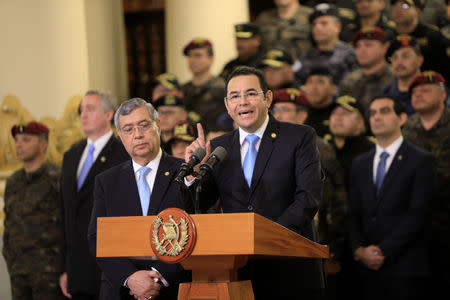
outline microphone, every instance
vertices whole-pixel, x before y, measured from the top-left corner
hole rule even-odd
[[[200,181],[207,173],[212,171],[212,170],[215,166],[217,164],[224,159],[227,154],[227,153],[226,149],[220,146],[218,146],[211,154],[206,162],[200,166],[200,170],[197,174],[196,178]]]
[[[182,163],[180,167],[180,171],[175,179],[175,181],[181,184],[185,183],[184,182],[184,177],[193,173],[193,167],[202,161],[206,154],[206,150],[204,148],[198,147],[191,155],[188,162]]]

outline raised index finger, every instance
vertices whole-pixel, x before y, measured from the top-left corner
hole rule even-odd
[[[201,123],[197,123],[198,137],[198,138],[201,142],[202,143],[204,144],[205,142],[205,138],[203,129]]]

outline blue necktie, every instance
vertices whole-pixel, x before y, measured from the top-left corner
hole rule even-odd
[[[257,135],[253,134],[249,134],[245,139],[249,144],[248,150],[245,156],[243,166],[244,175],[249,187],[250,187],[254,168],[257,152],[255,145],[259,138]]]
[[[386,172],[386,160],[389,156],[390,155],[386,152],[382,152],[380,155],[380,160],[377,167],[376,178],[375,182],[376,188],[376,194],[378,195],[381,189]]]
[[[90,144],[88,151],[88,153],[85,161],[78,177],[77,188],[78,192],[80,190],[94,162],[94,151],[95,149],[94,144]]]
[[[144,166],[139,169],[138,189],[140,200],[142,211],[144,216],[147,216],[149,206],[150,202],[150,189],[146,179],[147,174],[151,171],[151,168]]]

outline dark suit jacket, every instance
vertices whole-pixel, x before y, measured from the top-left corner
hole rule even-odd
[[[321,170],[318,151],[315,143],[316,136],[313,129],[308,126],[278,122],[271,116],[261,141],[256,160],[250,189],[245,181],[241,161],[239,134],[238,130],[226,134],[211,141],[212,150],[221,145],[227,150],[227,156],[214,170],[212,175],[203,182],[203,191],[201,195],[201,208],[206,209],[214,203],[219,196],[224,213],[249,212],[255,212],[296,232],[311,240],[317,241],[317,234],[312,220],[318,209],[322,187]],[[286,292],[286,295],[298,296],[299,288],[315,289],[324,287],[320,260],[314,259],[297,259],[295,260],[271,262],[267,260],[248,267],[248,272],[243,272],[252,279],[256,297],[263,294],[267,296],[276,291],[274,297],[280,299],[280,291]],[[267,282],[259,277],[267,277]],[[282,285],[274,289],[277,284]],[[259,293],[260,288],[265,291]],[[280,287],[288,285],[285,289]]]
[[[94,207],[88,233],[89,244],[92,255],[96,256],[97,222],[97,217],[138,216],[143,216],[137,185],[131,159],[103,173],[96,178],[94,195],[95,199]],[[189,280],[186,273],[179,264],[167,264],[160,261],[123,259],[96,259],[102,271],[101,294],[100,299],[119,299],[120,290],[127,278],[138,270],[150,270],[154,266],[170,284],[170,288],[163,288],[158,299],[176,299],[179,282]],[[168,207],[177,207],[190,210],[192,206],[186,206],[179,187],[173,180],[177,176],[180,165],[183,161],[163,153],[157,172],[150,200],[148,215],[155,215]],[[129,291],[122,291],[124,296],[130,297]]]
[[[77,190],[77,171],[78,165],[87,141],[83,140],[72,146],[64,155],[61,176],[62,223],[62,233],[61,260],[62,272],[68,272],[68,287],[69,293],[80,293],[96,295],[99,291],[100,275],[100,271],[96,263],[94,258],[90,255],[87,240],[87,232],[93,204],[93,199],[94,179],[96,175],[124,161],[130,159],[122,144],[116,137],[112,136],[99,154],[96,160],[90,170],[79,192]]]
[[[371,271],[361,265],[362,276],[378,275],[401,277],[428,276],[429,270],[427,232],[430,222],[430,208],[434,193],[435,179],[435,164],[432,155],[404,141],[397,152],[383,182],[379,196],[376,196],[373,174],[373,162],[375,154],[375,149],[359,156],[353,161],[350,181],[349,206],[350,238],[353,251],[361,246],[378,245],[386,257],[385,263],[379,271]]]

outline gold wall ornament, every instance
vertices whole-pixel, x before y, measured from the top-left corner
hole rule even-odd
[[[194,222],[187,212],[178,208],[168,208],[158,214],[151,226],[150,239],[152,250],[159,259],[167,263],[177,263],[183,260],[189,256],[193,250],[196,240],[196,232]]]

